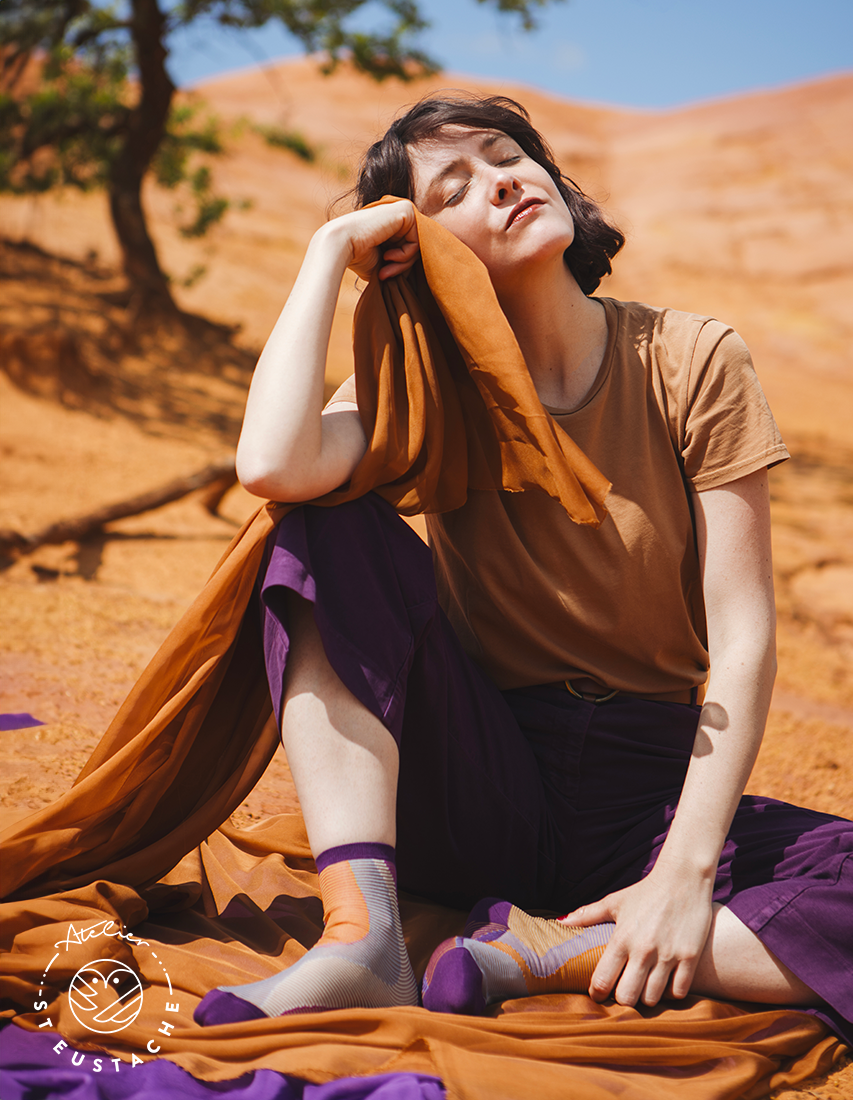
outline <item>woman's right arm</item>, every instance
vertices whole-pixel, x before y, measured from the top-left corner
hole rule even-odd
[[[256,495],[284,501],[304,501],[320,496],[349,480],[368,444],[357,412],[352,406],[334,407],[323,416],[324,375],[332,320],[343,275],[348,267],[361,276],[387,278],[403,273],[414,263],[418,250],[414,208],[407,199],[346,214],[322,226],[312,239],[294,287],[259,360],[251,384],[237,454],[237,473],[245,489]]]

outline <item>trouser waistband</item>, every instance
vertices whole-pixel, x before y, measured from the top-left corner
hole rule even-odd
[[[651,701],[672,702],[693,705],[701,704],[704,697],[704,684],[670,692],[641,694],[612,689],[589,677],[578,677],[571,680],[558,681],[548,685],[566,690],[574,696],[588,702],[603,703],[620,698],[641,699]]]

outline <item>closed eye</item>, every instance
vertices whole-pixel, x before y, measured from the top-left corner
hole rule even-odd
[[[466,181],[464,185],[450,196],[444,202],[444,206],[452,206],[458,204],[466,195],[470,181]],[[524,158],[519,154],[514,154],[509,157],[503,159],[497,162],[497,166],[509,165],[517,162]]]
[[[468,186],[467,183],[445,201],[445,206],[451,206],[457,204],[464,196],[467,191]]]

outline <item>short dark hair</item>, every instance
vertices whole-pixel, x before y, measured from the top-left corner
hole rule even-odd
[[[527,155],[548,172],[566,203],[575,223],[575,239],[565,254],[565,261],[582,291],[588,295],[596,290],[602,278],[612,272],[611,260],[624,245],[624,235],[606,220],[600,207],[560,170],[546,141],[531,123],[527,110],[516,101],[504,96],[485,96],[459,92],[452,96],[430,95],[422,99],[392,123],[381,140],[371,146],[362,159],[354,191],[356,207],[362,207],[388,194],[413,199],[415,179],[406,147],[435,135],[445,125],[457,125],[501,131],[513,139]]]

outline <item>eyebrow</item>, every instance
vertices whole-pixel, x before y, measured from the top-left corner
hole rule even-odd
[[[424,191],[424,202],[433,192],[446,178],[454,173],[465,159],[463,156],[457,156],[435,175],[430,181]],[[502,131],[492,131],[484,134],[480,144],[480,150],[484,151],[490,148],[503,139],[514,140]]]

